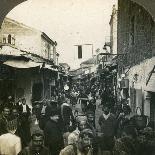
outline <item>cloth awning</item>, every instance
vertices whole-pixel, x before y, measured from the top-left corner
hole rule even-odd
[[[39,67],[40,66],[41,68],[42,64],[43,63],[38,63],[31,61],[16,60],[8,60],[3,63],[3,64],[14,68],[24,68],[22,69],[26,68],[30,68]]]
[[[52,71],[56,71],[57,73],[58,69],[52,67],[51,65],[45,64],[46,65],[42,68],[48,69]]]
[[[152,74],[144,90],[147,91],[155,92],[155,72],[152,72]]]

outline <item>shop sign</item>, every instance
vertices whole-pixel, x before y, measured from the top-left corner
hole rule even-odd
[[[129,79],[122,79],[120,82],[120,88],[129,88]]]

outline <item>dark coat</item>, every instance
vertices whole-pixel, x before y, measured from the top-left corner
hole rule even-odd
[[[116,119],[113,114],[110,114],[109,118],[106,120],[102,114],[99,118],[99,121],[98,122],[101,127],[101,131],[104,135],[109,136],[114,136],[116,133]]]
[[[59,153],[64,146],[63,137],[63,135],[60,127],[58,123],[52,120],[49,120],[46,124],[44,129],[45,141],[45,146],[49,148],[51,155],[59,155]]]
[[[7,133],[7,120],[2,114],[0,117],[0,136],[3,134]]]
[[[36,154],[37,155],[37,153],[34,151],[32,147],[27,147],[23,149],[18,155],[35,155],[35,152]],[[42,147],[41,152],[40,150],[39,155],[50,155],[49,152],[49,151],[46,147]]]
[[[22,145],[23,147],[28,146],[29,143],[31,139],[30,126],[30,122],[29,118],[31,113],[30,114],[30,109],[27,104],[26,107],[27,112],[25,113],[23,113],[23,107],[24,106],[20,105],[18,111],[19,109],[19,114],[20,124],[21,122],[20,126],[19,131],[22,143]]]
[[[22,104],[18,106],[18,110],[20,115],[24,114],[23,113],[23,105]],[[32,113],[29,111],[31,111],[28,105],[26,105],[27,114],[26,112],[27,119],[30,115]]]

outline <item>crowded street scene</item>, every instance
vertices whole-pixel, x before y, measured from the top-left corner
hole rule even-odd
[[[0,3],[0,155],[155,155],[155,10],[155,3],[151,0],[43,0],[1,0]]]

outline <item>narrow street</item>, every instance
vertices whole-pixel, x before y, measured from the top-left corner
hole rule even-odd
[[[0,3],[0,155],[155,155],[155,3],[151,0],[61,0],[1,0]]]

